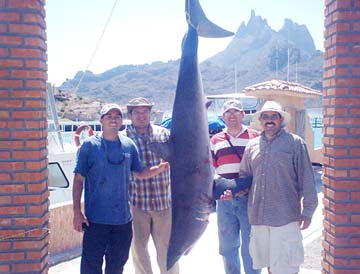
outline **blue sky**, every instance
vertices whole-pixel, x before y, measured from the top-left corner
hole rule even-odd
[[[118,0],[116,6],[97,51],[89,66],[89,70],[95,73],[100,73],[120,65],[131,64],[142,64],[160,61],[176,60],[181,56],[180,46],[182,38],[187,29],[184,11],[185,1],[181,0]],[[48,55],[48,81],[53,84],[59,85],[68,78],[73,78],[78,71],[86,69],[94,52],[114,4],[116,0],[48,0],[45,7],[46,11]],[[305,24],[313,37],[317,49],[323,50],[324,0],[199,0],[208,18],[215,23],[226,29],[236,32],[242,22],[247,23],[250,18],[252,9],[263,18],[267,19],[269,26],[277,31],[283,26],[285,18],[289,18],[300,25]],[[212,39],[204,38],[200,40],[198,55],[201,61],[225,49],[232,38]]]

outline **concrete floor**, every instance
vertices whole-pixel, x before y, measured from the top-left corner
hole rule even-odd
[[[210,222],[205,232],[188,255],[181,258],[179,262],[181,274],[208,273],[224,273],[223,264],[222,260],[218,252],[218,239],[217,232],[216,213],[210,214]],[[323,196],[321,192],[321,173],[319,168],[315,173],[317,185],[319,204],[314,214],[310,227],[303,231],[303,241],[305,248],[305,261],[300,272],[302,274],[321,274],[321,238],[323,226],[322,203]],[[66,274],[79,273],[80,269],[80,257],[52,266],[49,271],[49,274]],[[157,266],[155,255],[156,253],[151,240],[149,246],[154,274],[158,274],[159,270]],[[131,255],[124,269],[124,274],[131,274],[135,273],[133,266]],[[268,273],[265,269],[261,273]]]

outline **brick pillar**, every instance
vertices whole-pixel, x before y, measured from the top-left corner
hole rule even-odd
[[[0,0],[0,273],[47,273],[48,267],[48,248],[49,234],[48,230],[49,216],[49,209],[47,178],[47,124],[46,91],[47,69],[45,22],[45,0]]]
[[[325,0],[325,37],[323,114],[324,118],[323,140],[324,146],[323,190],[324,196],[324,220],[322,273],[341,274],[360,274],[360,0]]]

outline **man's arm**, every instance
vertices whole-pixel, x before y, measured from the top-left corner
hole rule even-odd
[[[307,229],[311,223],[311,220],[314,213],[318,204],[318,200],[316,188],[316,184],[314,176],[314,172],[312,167],[311,162],[306,145],[301,138],[297,145],[295,165],[297,169],[299,183],[302,193],[303,197],[302,202],[302,214],[300,217],[299,224],[301,229]]]
[[[151,178],[159,174],[165,170],[167,168],[169,168],[169,163],[167,162],[162,162],[158,165],[157,165],[151,167],[147,167],[142,170],[143,171],[137,172],[133,172],[134,176],[138,179],[146,179]]]
[[[242,159],[240,163],[239,172],[239,176],[242,177],[251,177],[253,176],[253,172],[251,166],[251,158],[249,144],[245,147],[245,150],[243,154]]]
[[[311,218],[308,217],[304,215],[302,215],[300,216],[299,225],[301,230],[307,229],[310,226],[311,222]]]
[[[214,142],[215,142],[216,135],[214,135],[210,140],[210,149],[212,164],[214,168],[217,168],[219,166],[217,162],[217,157],[215,151],[215,146]]]
[[[89,222],[88,221],[84,215],[81,210],[81,199],[83,188],[84,177],[79,173],[75,173],[73,181],[73,226],[76,231],[81,232],[82,232],[82,224],[84,223],[88,226],[89,226]]]

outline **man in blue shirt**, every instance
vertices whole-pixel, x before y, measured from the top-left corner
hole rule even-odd
[[[160,163],[159,165],[145,168],[140,159],[137,148],[133,141],[125,136],[119,135],[119,130],[122,124],[122,113],[120,107],[115,104],[106,104],[100,111],[100,119],[103,129],[103,134],[92,136],[84,141],[79,150],[76,165],[74,170],[73,195],[73,224],[76,231],[84,231],[81,270],[81,274],[101,274],[104,255],[106,262],[105,273],[117,274],[123,272],[123,268],[128,258],[132,235],[132,218],[129,206],[129,180],[131,172],[140,179],[153,177],[168,168],[168,163]],[[81,198],[84,185],[85,187],[84,199],[85,207],[85,214],[81,209]]]

